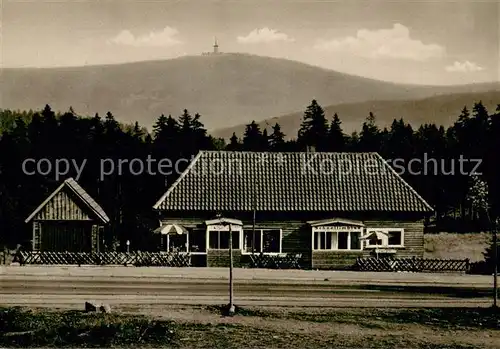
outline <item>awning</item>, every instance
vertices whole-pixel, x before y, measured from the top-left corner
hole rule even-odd
[[[375,238],[378,240],[382,240],[387,237],[387,234],[385,232],[379,231],[374,231],[360,238],[360,239],[364,240],[368,239]]]
[[[188,230],[182,226],[181,225],[173,224],[166,224],[161,226],[154,230],[154,233],[159,233],[163,235],[174,234],[184,234],[188,232]]]

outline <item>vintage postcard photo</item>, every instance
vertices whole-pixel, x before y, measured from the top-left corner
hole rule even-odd
[[[500,344],[500,312],[498,304],[500,201],[500,4],[498,0],[410,1],[364,0],[2,0],[0,6],[0,347],[229,348],[498,348]]]

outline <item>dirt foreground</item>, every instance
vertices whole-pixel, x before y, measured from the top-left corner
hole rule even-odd
[[[78,311],[50,311],[38,309],[5,308],[1,310],[0,325],[0,345],[28,347],[40,346],[73,347],[105,347],[226,348],[385,348],[498,348],[500,341],[500,313],[489,309],[458,309],[453,308],[439,309],[384,309],[348,308],[339,309],[295,308],[237,308],[237,314],[232,317],[225,316],[222,307],[165,306],[155,307],[132,307],[113,309],[114,314],[88,314]]]

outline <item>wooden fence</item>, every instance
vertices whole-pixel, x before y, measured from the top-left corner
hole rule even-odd
[[[354,269],[361,271],[374,271],[385,272],[389,271],[414,272],[468,272],[470,269],[470,263],[469,259],[457,260],[432,259],[416,258],[384,258],[378,259],[374,257],[358,257]]]
[[[189,254],[181,253],[149,252],[134,252],[130,253],[118,252],[95,252],[91,253],[79,252],[62,252],[40,251],[22,251],[18,253],[17,258],[20,265],[80,265],[122,265],[145,266],[183,267],[191,266],[191,259]]]
[[[251,262],[250,266],[253,268],[281,269],[302,269],[301,262],[302,254],[284,254],[274,255],[256,254],[254,255],[250,255]]]

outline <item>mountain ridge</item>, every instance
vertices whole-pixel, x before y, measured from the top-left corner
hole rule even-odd
[[[292,114],[308,105],[313,98],[325,105],[362,102],[372,100],[408,100],[459,92],[481,92],[493,89],[500,89],[500,82],[449,86],[411,85],[377,80],[343,73],[290,60],[237,53],[227,53],[214,56],[185,56],[167,60],[155,60],[114,64],[55,68],[0,68],[2,91],[0,109],[39,109],[49,103],[53,109],[63,111],[72,106],[77,113],[83,115],[104,114],[110,110],[119,121],[127,123],[138,121],[149,129],[160,114],[178,116],[185,108],[194,113],[199,112],[207,129],[214,130],[239,125],[253,120],[260,121],[276,115]]]
[[[379,127],[389,127],[393,120],[402,118],[416,128],[425,123],[433,123],[447,127],[452,125],[457,119],[463,107],[466,106],[471,112],[474,103],[481,101],[489,111],[494,111],[500,102],[500,91],[494,90],[483,92],[446,94],[414,100],[390,100],[368,101],[356,103],[349,103],[323,106],[327,119],[331,121],[336,112],[342,123],[343,130],[347,135],[355,131],[359,132],[363,123],[370,112],[374,113]],[[262,130],[266,128],[270,132],[276,123],[280,124],[281,130],[286,135],[286,139],[295,139],[302,120],[304,110],[297,112],[265,119],[257,122]],[[229,140],[233,132],[241,139],[246,126],[250,122],[236,126],[214,130],[211,135]]]

